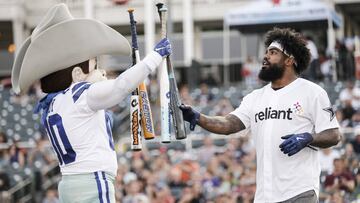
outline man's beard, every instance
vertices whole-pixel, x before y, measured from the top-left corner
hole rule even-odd
[[[260,79],[267,82],[271,82],[279,79],[282,78],[283,74],[284,74],[285,68],[280,66],[277,64],[270,64],[269,67],[261,69],[258,75],[259,79]]]

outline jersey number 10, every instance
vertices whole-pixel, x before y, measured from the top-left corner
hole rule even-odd
[[[57,114],[53,114],[47,118],[46,127],[49,137],[55,152],[56,152],[60,165],[67,164],[74,162],[76,157],[76,153],[73,149],[71,145],[64,129],[61,116]]]

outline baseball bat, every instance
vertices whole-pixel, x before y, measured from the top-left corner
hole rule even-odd
[[[135,151],[138,151],[142,149],[142,140],[141,131],[140,118],[139,97],[137,94],[137,90],[135,90],[134,92],[133,90],[130,100],[130,117],[131,145],[131,149]]]
[[[170,122],[170,114],[169,110],[170,104],[170,92],[167,67],[166,66],[166,62],[163,60],[158,69],[159,82],[160,86],[160,101],[161,121],[161,142],[164,143],[170,143],[171,139],[170,128],[171,127]],[[155,5],[158,7],[158,11],[160,9],[159,6],[163,7],[161,3],[160,3]],[[164,37],[166,36],[161,36]]]
[[[175,138],[179,140],[180,139],[185,139],[186,137],[185,124],[183,119],[183,115],[179,107],[181,104],[180,98],[178,90],[174,72],[172,65],[170,56],[166,56],[166,63],[168,74],[168,79],[170,87],[170,110],[173,122],[175,134]],[[157,4],[159,15],[160,13],[161,28],[161,32],[162,38],[167,37],[167,14],[166,16],[167,9],[165,5],[161,3]]]
[[[143,82],[138,85],[139,100],[140,109],[141,127],[142,131],[145,139],[152,139],[155,137],[154,128],[151,109],[150,105],[146,86],[144,82]],[[133,59],[133,63],[137,63],[140,61],[140,57],[137,40],[136,22],[134,19],[134,9],[128,9],[130,21],[131,30],[132,44]]]
[[[139,95],[139,91],[138,86],[132,93],[130,99],[130,124],[131,144],[131,149],[135,151],[141,150],[142,149],[142,145],[141,124],[140,114]],[[136,65],[136,54],[133,47],[132,52],[132,65]],[[130,12],[129,10],[129,15],[131,15]]]

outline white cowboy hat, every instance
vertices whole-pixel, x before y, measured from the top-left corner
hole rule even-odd
[[[15,93],[25,92],[31,84],[47,75],[95,57],[100,55],[109,54],[115,54],[130,56],[131,50],[128,40],[118,32],[101,22],[93,19],[74,19],[65,4],[57,4],[50,9],[43,18],[34,30],[29,38],[27,38],[20,48],[16,56],[12,70],[12,86]]]

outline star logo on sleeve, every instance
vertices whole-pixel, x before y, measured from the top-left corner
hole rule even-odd
[[[330,113],[330,121],[332,121],[334,119],[335,115],[335,113],[332,107],[326,107],[328,108],[324,108],[323,110],[329,113]]]

